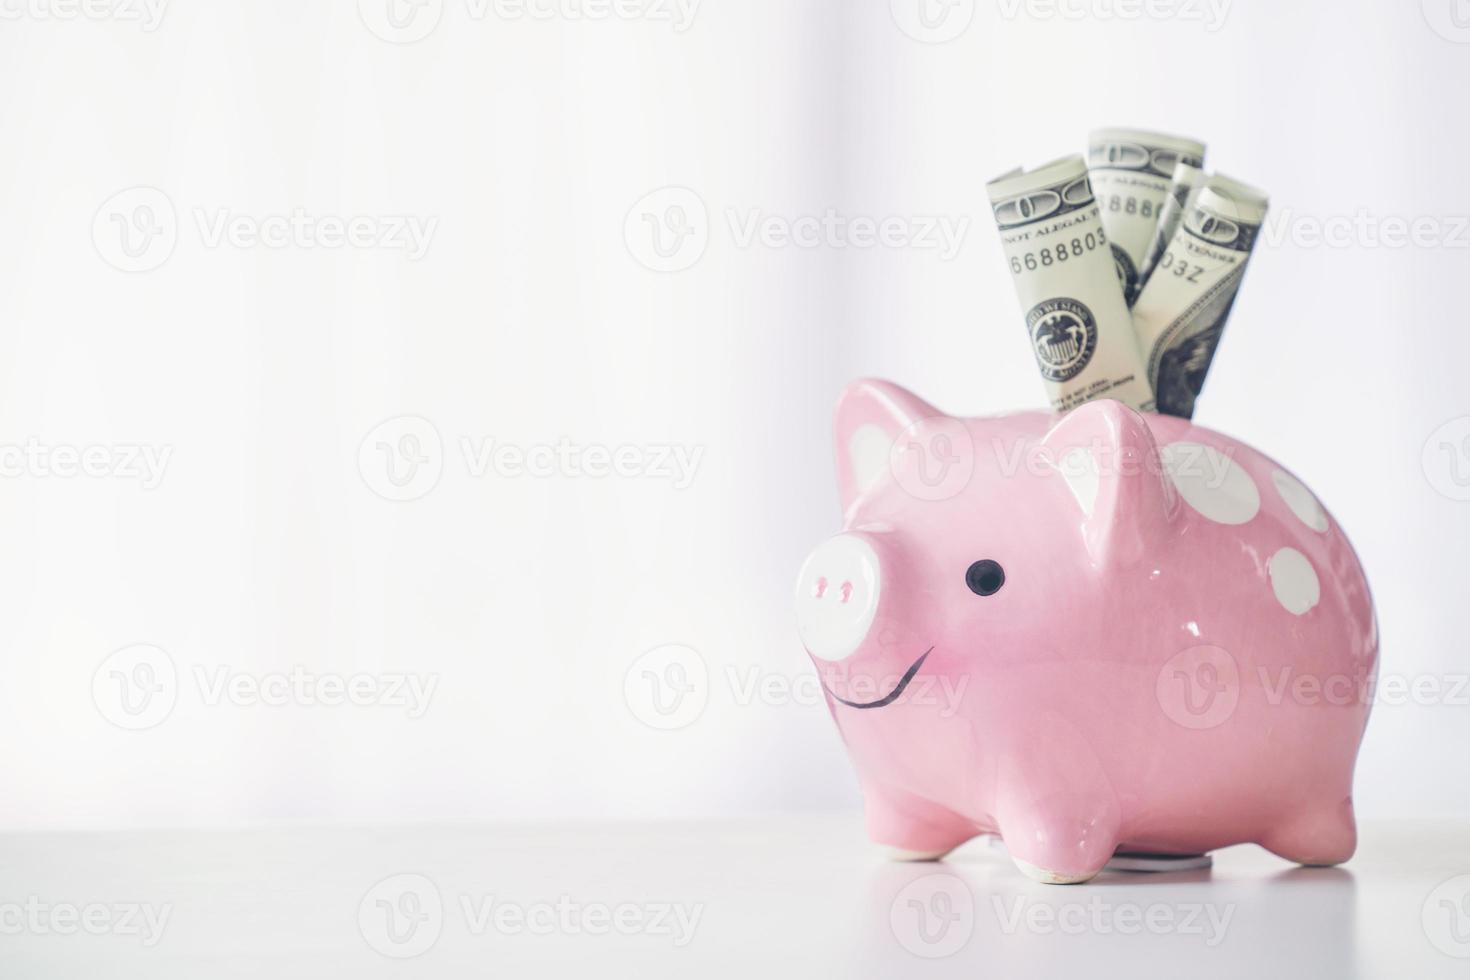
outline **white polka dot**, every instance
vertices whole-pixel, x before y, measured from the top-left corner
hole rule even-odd
[[[1268,571],[1275,596],[1286,610],[1296,615],[1302,615],[1314,607],[1320,599],[1320,584],[1311,562],[1300,552],[1288,546],[1277,551],[1268,561]]]
[[[1210,447],[1191,442],[1174,442],[1162,448],[1161,453],[1164,466],[1184,500],[1195,510],[1208,519],[1223,524],[1245,524],[1257,515],[1260,505],[1259,492],[1251,476],[1228,456]]]
[[[1273,472],[1272,480],[1279,494],[1296,517],[1309,527],[1318,532],[1325,532],[1328,527],[1328,521],[1324,510],[1311,492],[1298,480],[1284,471],[1278,469]]]

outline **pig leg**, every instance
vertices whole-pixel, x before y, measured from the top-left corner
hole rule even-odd
[[[1356,827],[1351,797],[1336,803],[1306,812],[1288,819],[1263,836],[1261,844],[1273,853],[1287,860],[1306,866],[1329,866],[1339,864],[1351,857],[1356,848]]]
[[[1119,843],[1117,818],[1108,813],[1108,807],[1059,807],[1054,804],[1050,807],[1027,809],[1006,809],[998,816],[1002,838],[1015,864],[1029,878],[1048,884],[1069,884],[1085,882],[1099,873],[1111,858]]]
[[[1085,882],[1099,873],[1115,853],[1121,837],[1121,809],[1114,790],[1086,737],[1072,726],[1065,717],[1052,713],[1038,717],[1042,730],[1029,733],[1029,740],[1008,752],[999,773],[995,815],[1002,838],[1015,864],[1028,876],[1043,883],[1066,884]],[[1045,754],[1029,749],[1033,745],[1046,745]]]
[[[889,855],[893,860],[912,861],[937,860],[978,834],[980,830],[975,824],[942,807],[900,791],[868,785],[864,787],[866,819],[869,836],[875,842],[889,849]]]

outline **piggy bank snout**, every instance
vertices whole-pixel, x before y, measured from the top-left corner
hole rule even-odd
[[[858,651],[871,630],[879,603],[882,586],[882,563],[877,551],[865,535],[845,533],[834,536],[816,547],[805,561],[798,577],[795,599],[798,630],[807,649],[815,657],[830,661],[842,660]]]

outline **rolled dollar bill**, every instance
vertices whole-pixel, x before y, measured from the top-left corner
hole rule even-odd
[[[1192,209],[1187,212],[1131,312],[1146,359],[1149,381],[1157,394],[1157,411],[1190,419],[1269,205],[1265,193],[1224,176],[1209,176]]]
[[[1193,207],[1205,184],[1205,172],[1200,168],[1182,160],[1175,167],[1168,194],[1160,212],[1152,240],[1138,273],[1138,287],[1140,291],[1145,287],[1149,277],[1171,241],[1185,213]]]
[[[1123,283],[1125,301],[1131,308],[1141,287],[1139,271],[1153,237],[1161,209],[1167,198],[1176,165],[1181,161],[1202,168],[1206,145],[1193,139],[1133,129],[1101,129],[1090,134],[1088,164],[1105,229],[1110,237],[1119,280]]]
[[[1082,156],[1072,155],[1023,173],[1010,172],[986,184],[1033,351],[1055,411],[1066,411],[1094,398],[1114,398],[1140,410],[1153,410],[1153,397],[1146,381],[1141,353],[1108,250],[1109,240],[1101,220]]]

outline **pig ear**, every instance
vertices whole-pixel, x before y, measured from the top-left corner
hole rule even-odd
[[[888,471],[894,443],[903,432],[923,420],[944,415],[904,388],[882,380],[864,379],[850,383],[839,398],[835,416],[835,444],[839,491],[844,512]]]
[[[1179,498],[1175,487],[1162,468],[1158,444],[1144,417],[1115,400],[1100,400],[1080,406],[1061,419],[1043,439],[1044,458],[1055,470],[1068,489],[1066,505],[1078,520],[1093,566],[1135,562],[1146,558],[1178,529]]]

